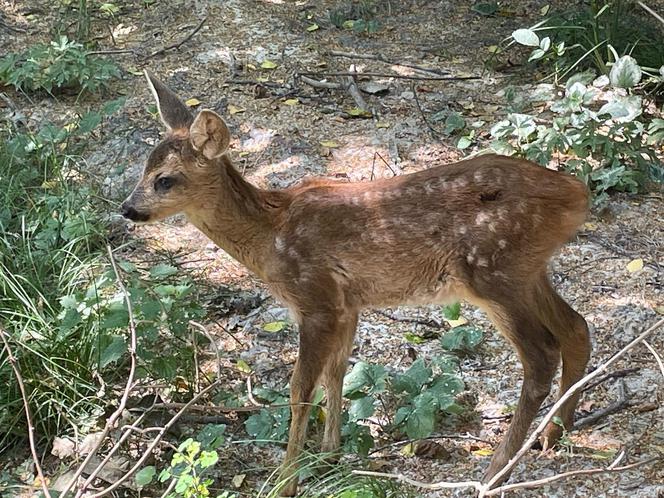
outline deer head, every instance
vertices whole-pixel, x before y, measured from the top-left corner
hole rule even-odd
[[[206,192],[214,189],[218,176],[213,174],[218,165],[218,160],[227,150],[230,140],[229,130],[223,119],[212,110],[203,110],[195,117],[184,103],[167,87],[151,74],[145,71],[148,85],[154,96],[161,119],[168,130],[166,137],[154,148],[147,160],[142,177],[130,196],[122,203],[121,212],[124,217],[136,222],[150,222],[157,221],[181,212],[199,208],[198,204],[204,201]]]

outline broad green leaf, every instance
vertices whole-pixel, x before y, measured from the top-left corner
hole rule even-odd
[[[103,348],[100,354],[99,365],[100,368],[104,368],[109,364],[118,360],[127,350],[127,345],[124,336],[118,335],[112,335],[110,336],[105,336],[110,340],[107,346]]]
[[[349,419],[354,422],[366,419],[372,416],[374,412],[374,402],[373,398],[369,396],[366,396],[358,399],[352,400],[349,410]]]
[[[402,335],[407,342],[418,345],[423,343],[427,340],[421,336],[411,332],[407,332]]]
[[[383,365],[374,365],[364,362],[358,362],[348,374],[344,378],[343,395],[347,397],[355,397],[362,391],[371,394],[384,391],[386,386],[386,382],[387,374]]]
[[[622,88],[631,88],[640,82],[642,75],[642,71],[636,60],[629,55],[625,55],[616,61],[611,69],[609,76],[612,86]]]
[[[266,59],[266,60],[262,62],[260,67],[264,69],[273,69],[277,67],[277,65],[275,62]]]
[[[236,366],[241,372],[246,373],[251,373],[252,369],[251,368],[246,361],[242,359],[238,359],[236,363]]]
[[[447,117],[445,121],[445,134],[451,134],[459,130],[463,129],[466,125],[465,119],[457,112],[451,112]]]
[[[196,438],[205,449],[215,449],[225,442],[224,432],[227,426],[223,424],[208,424],[200,431]]]
[[[79,120],[78,127],[78,132],[82,134],[86,134],[90,132],[96,128],[101,122],[102,117],[100,113],[94,112],[88,112]]]
[[[457,148],[461,150],[463,150],[467,148],[472,144],[472,140],[468,137],[467,136],[463,136],[462,138],[461,136],[457,143]]]
[[[138,487],[143,487],[151,483],[153,479],[156,474],[156,468],[153,466],[145,467],[136,473],[135,478],[135,482]]]
[[[305,29],[309,32],[312,32],[317,30],[319,29],[319,25],[315,23],[314,23],[310,25]]]
[[[533,30],[529,29],[518,29],[512,33],[512,38],[518,43],[522,45],[529,46],[538,47],[540,42],[537,34]]]
[[[177,268],[171,265],[163,263],[160,263],[150,269],[150,275],[154,278],[164,278],[175,274],[178,272]]]
[[[449,320],[455,320],[459,319],[461,312],[461,306],[460,302],[456,302],[449,305],[447,305],[442,308],[442,312],[444,317]]]
[[[608,114],[615,120],[622,123],[631,122],[642,113],[642,101],[640,96],[631,95],[629,96],[621,96],[617,97],[603,105],[597,113],[597,115]]]

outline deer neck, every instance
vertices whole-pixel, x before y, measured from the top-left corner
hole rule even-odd
[[[201,189],[200,201],[195,208],[184,211],[189,221],[227,253],[259,276],[264,277],[265,262],[268,256],[268,249],[274,236],[274,228],[269,211],[269,207],[264,198],[265,192],[248,183],[234,167],[225,155],[218,160],[218,166],[208,185]]]

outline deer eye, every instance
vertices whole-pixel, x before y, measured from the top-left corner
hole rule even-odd
[[[161,177],[156,180],[154,185],[155,191],[159,191],[164,192],[169,190],[173,186],[175,182],[174,178],[170,177]]]

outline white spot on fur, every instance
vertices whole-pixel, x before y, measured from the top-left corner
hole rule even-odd
[[[478,257],[477,265],[481,267],[487,267],[488,265],[488,261],[486,258],[480,257],[479,259]]]
[[[474,257],[470,254],[468,255],[467,255],[466,259],[469,264],[472,264],[474,261]]]
[[[502,239],[500,240],[499,240],[498,244],[501,249],[504,249],[507,245],[507,244],[506,240]]]
[[[490,222],[492,223],[489,223],[488,227],[490,231],[495,233],[496,231],[496,223],[494,222]]]
[[[458,234],[463,235],[467,233],[467,227],[463,225],[459,226],[458,226],[456,231],[457,231]]]
[[[483,212],[479,212],[476,217],[475,222],[476,225],[480,225],[489,221],[490,217],[487,213]]]
[[[475,181],[478,182],[478,183],[483,181],[483,176],[481,172],[480,171],[476,171],[473,176]]]
[[[275,239],[275,249],[280,253],[284,251],[286,246],[284,241],[282,237],[277,236]]]

